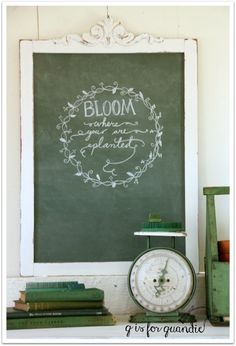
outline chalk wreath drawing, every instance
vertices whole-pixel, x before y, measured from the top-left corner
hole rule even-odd
[[[123,87],[119,86],[117,82],[113,82],[113,85],[105,85],[101,83],[97,86],[91,86],[91,90],[87,91],[83,90],[82,95],[78,95],[74,103],[68,102],[64,109],[65,115],[59,115],[60,123],[55,127],[61,131],[59,139],[62,145],[60,152],[64,155],[64,163],[72,165],[76,170],[75,175],[83,178],[84,183],[91,182],[93,187],[105,186],[114,188],[120,185],[127,188],[130,182],[138,184],[140,176],[153,166],[153,162],[157,157],[161,158],[160,148],[162,147],[162,136],[163,128],[160,124],[161,112],[155,113],[156,105],[150,103],[150,98],[145,98],[141,91],[136,92],[133,88]],[[118,149],[126,153],[126,148],[129,151],[125,158],[119,159],[107,157],[103,163],[100,172],[94,172],[92,168],[88,170],[83,168],[86,158],[91,157],[100,150],[108,150],[110,155],[115,151],[112,149]],[[150,142],[151,149],[148,150],[147,157],[142,159],[134,168],[124,172],[124,177],[120,178],[116,168],[122,166],[131,160],[135,156],[139,146],[145,147],[145,141],[138,137],[133,137],[147,133],[153,134],[155,139]],[[148,120],[153,123],[151,130],[137,128],[139,121],[135,120],[136,112],[133,102],[141,102],[148,111]],[[106,99],[103,103],[103,114],[99,113],[97,96],[103,93],[109,93],[114,96],[124,97],[121,101],[115,99],[111,102]],[[79,116],[86,130],[79,130],[74,133],[71,127],[73,120]],[[125,113],[134,115],[134,121],[124,121],[120,122],[107,120],[110,114],[113,118],[125,120]],[[104,143],[105,137],[109,130],[113,136],[122,135],[118,138],[114,136],[113,143]],[[82,140],[85,145],[80,147],[78,151],[73,144],[77,140]],[[100,138],[94,143],[90,142],[93,137]],[[84,105],[84,114],[81,116],[81,109]],[[95,114],[96,120],[91,122],[91,120]],[[106,175],[105,179],[101,179],[101,175]],[[124,100],[125,96],[129,100]]]

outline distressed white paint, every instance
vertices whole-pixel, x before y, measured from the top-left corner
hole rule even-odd
[[[58,276],[47,278],[41,277],[34,277],[8,278],[6,285],[7,294],[6,301],[6,306],[10,307],[14,305],[14,300],[19,299],[19,291],[24,290],[27,282],[36,282],[59,281],[73,281],[77,280],[84,283],[86,288],[96,287],[104,290],[105,306],[108,307],[111,312],[115,314],[133,314],[141,311],[141,309],[135,304],[130,295],[128,290],[127,277],[126,275],[113,275],[93,276],[87,275],[82,277],[72,275],[63,278]],[[199,312],[205,311],[205,294],[204,288],[205,284],[204,279],[204,275],[200,274],[197,277],[197,284],[196,291],[192,299],[188,305],[184,310],[195,309]]]
[[[27,276],[32,275],[33,271],[34,250],[33,246],[34,214],[34,167],[33,163],[34,157],[33,134],[33,76],[33,71],[32,67],[33,63],[32,48],[32,43],[29,41],[22,43],[21,58],[21,128],[22,147],[21,156],[21,245],[21,274]]]
[[[197,48],[196,41],[192,40],[185,40],[185,87],[185,112],[185,186],[185,223],[186,231],[188,235],[186,243],[186,253],[193,265],[195,269],[199,267],[198,230],[198,161],[197,152],[198,148],[197,131],[198,127],[197,104]],[[189,255],[193,253],[190,257]]]
[[[121,262],[92,262],[70,263],[34,263],[34,270],[31,275],[41,276],[66,275],[122,275],[127,274],[132,262],[126,261]]]
[[[24,167],[22,171],[22,200],[21,257],[21,275],[64,275],[69,274],[78,275],[84,272],[82,263],[48,264],[33,263],[33,224],[34,219],[33,210],[33,193],[34,189],[33,182],[33,129],[32,121],[33,117],[33,100],[32,79],[33,73],[32,54],[36,52],[44,53],[48,52],[55,53],[112,53],[183,52],[185,59],[185,91],[186,95],[185,102],[185,183],[186,227],[188,235],[186,242],[186,254],[198,273],[198,250],[197,215],[198,211],[197,178],[197,106],[196,51],[196,41],[181,39],[159,39],[147,34],[135,35],[126,31],[122,26],[107,18],[100,27],[101,31],[97,31],[97,26],[92,27],[90,32],[95,33],[92,37],[87,34],[77,35],[70,35],[61,40],[31,41],[21,41],[21,64],[22,84],[22,133],[22,155]],[[107,272],[108,262],[98,265],[94,263],[85,269],[87,274],[102,274]],[[127,266],[122,262],[111,262],[112,274],[127,274]]]

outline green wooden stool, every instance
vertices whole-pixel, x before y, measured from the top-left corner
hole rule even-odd
[[[202,194],[206,195],[206,253],[205,257],[206,289],[206,296],[207,316],[212,325],[229,325],[229,321],[226,321],[226,317],[229,317],[229,262],[220,262],[219,258],[217,242],[217,227],[216,223],[215,200],[215,195],[229,195],[229,187],[205,187]]]

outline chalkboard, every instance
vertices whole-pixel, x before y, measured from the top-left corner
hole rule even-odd
[[[196,41],[188,39],[161,39],[145,33],[136,35],[127,31],[122,25],[109,17],[92,27],[90,32],[79,35],[68,35],[61,39],[49,40],[21,41],[21,126],[22,132],[21,181],[21,275],[120,275],[126,274],[134,258],[146,248],[146,237],[134,236],[150,213],[159,213],[164,221],[181,222],[187,233],[187,238],[176,238],[176,248],[187,255],[197,272],[198,266],[197,202],[197,80]],[[151,246],[170,246],[169,240],[164,237],[152,239]]]
[[[180,221],[185,226],[184,184],[184,53],[160,54],[39,54],[34,54],[34,103],[35,201],[35,262],[83,262],[132,261],[145,247],[145,239],[134,237],[133,232],[138,231],[150,212],[159,212],[163,220]],[[177,249],[184,251],[184,239],[177,242]],[[157,245],[168,245],[164,238]]]

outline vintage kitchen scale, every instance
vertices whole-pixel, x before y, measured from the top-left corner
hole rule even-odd
[[[157,214],[149,216],[148,222],[144,223],[141,231],[133,233],[135,235],[147,237],[147,249],[138,256],[132,264],[128,276],[128,285],[131,296],[136,304],[145,310],[145,312],[134,315],[130,317],[130,322],[138,323],[149,322],[196,322],[195,316],[183,312],[183,308],[189,303],[193,296],[196,286],[196,275],[193,267],[189,260],[181,253],[175,249],[175,237],[185,237],[186,235],[182,228],[181,223],[171,222],[163,222]],[[151,247],[150,239],[152,236],[171,237],[171,247]]]

